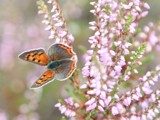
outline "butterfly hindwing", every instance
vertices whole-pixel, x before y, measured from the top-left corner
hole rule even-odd
[[[54,80],[55,72],[51,70],[48,70],[42,75],[41,76],[31,87],[32,88],[37,88],[47,84],[53,80]]]
[[[69,58],[72,58],[75,54],[72,49],[72,48],[66,45],[62,44],[54,44],[49,48],[48,53],[48,55],[51,60],[57,60]]]
[[[19,57],[20,58],[27,61],[35,63],[41,65],[47,65],[48,63],[48,57],[43,49],[36,49],[34,50],[26,51],[20,54]]]
[[[55,69],[55,79],[60,80],[61,81],[66,79],[70,77],[75,70],[76,68],[76,61],[75,60],[71,60],[67,59],[69,60],[65,59],[67,60],[61,60],[61,65]]]

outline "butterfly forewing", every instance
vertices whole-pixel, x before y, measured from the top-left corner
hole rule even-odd
[[[48,57],[43,49],[38,49],[34,50],[26,51],[20,54],[19,57],[20,58],[27,61],[35,63],[41,65],[47,65],[48,63]]]
[[[61,60],[61,65],[55,69],[55,79],[60,80],[64,80],[70,77],[75,70],[76,68],[76,61],[72,60]]]
[[[48,70],[42,75],[41,76],[31,87],[32,88],[37,88],[47,84],[53,80],[54,80],[54,78],[55,72],[50,70]]]
[[[72,48],[66,45],[62,44],[55,44],[51,46],[48,51],[48,55],[51,60],[59,60],[68,58],[72,58],[75,54],[72,49]]]

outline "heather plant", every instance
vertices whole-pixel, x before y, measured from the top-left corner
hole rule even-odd
[[[160,36],[158,36],[160,29],[160,25],[155,25],[151,22],[142,29],[139,27],[139,23],[147,16],[150,6],[143,0],[93,0],[90,4],[92,5],[93,9],[89,11],[96,17],[94,21],[89,22],[90,28],[93,32],[93,35],[89,37],[88,41],[90,44],[90,48],[85,53],[83,57],[84,59],[84,65],[82,69],[77,68],[77,69],[69,80],[70,84],[66,89],[69,97],[62,99],[55,105],[60,111],[63,116],[62,120],[70,119],[83,120],[127,120],[129,119],[134,120],[159,119],[160,99],[159,101],[160,94],[159,85],[160,69],[160,65],[157,65],[154,70],[149,71],[145,71],[141,68],[147,63],[149,54],[155,50],[160,51]],[[39,14],[44,14],[44,20],[42,21],[46,26],[45,30],[50,31],[49,39],[53,40],[53,43],[63,43],[72,46],[74,38],[67,28],[66,23],[61,10],[56,0],[48,0],[48,5],[42,0],[38,0],[37,4],[39,9]],[[34,105],[36,106],[39,101],[38,98]],[[40,92],[37,92],[37,97],[39,97]],[[53,7],[50,11],[49,6]],[[35,110],[31,106],[31,110]],[[81,77],[81,72],[83,77]]]

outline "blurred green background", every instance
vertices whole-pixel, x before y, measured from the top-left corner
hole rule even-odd
[[[0,0],[0,120],[59,120],[61,116],[60,113],[54,106],[58,101],[58,99],[64,97],[68,97],[64,89],[69,86],[69,81],[59,82],[60,81],[55,81],[42,88],[34,90],[29,89],[30,85],[44,72],[45,68],[31,63],[28,63],[17,58],[18,54],[25,50],[36,48],[43,47],[47,50],[49,45],[53,43],[53,40],[48,40],[49,31],[44,31],[45,26],[41,23],[43,16],[37,14],[36,0]],[[74,51],[77,53],[79,61],[78,64],[78,68],[83,68],[83,52],[79,49],[80,45],[87,49],[89,45],[87,41],[88,37],[91,35],[91,31],[88,28],[88,22],[94,19],[92,15],[89,10],[93,8],[89,5],[89,0],[57,0],[59,3],[63,12],[67,22],[67,26],[75,38],[74,47]],[[147,1],[151,7],[149,14],[146,18],[141,21],[141,27],[147,24],[151,21],[156,22],[160,19],[160,0],[148,0]]]

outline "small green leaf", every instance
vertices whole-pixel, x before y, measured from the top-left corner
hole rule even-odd
[[[61,120],[67,120],[65,116],[62,116]]]
[[[42,0],[38,0],[40,1],[37,1],[37,4],[39,9],[43,9],[44,7],[44,2]]]
[[[127,23],[124,27],[124,31],[127,32],[128,31],[129,25]]]
[[[124,9],[121,9],[120,12],[120,16],[122,16],[124,12]]]
[[[141,28],[137,28],[135,33],[136,37],[141,31]]]
[[[110,12],[110,8],[108,4],[105,9],[105,11],[108,15]]]
[[[132,15],[128,15],[126,21],[127,24],[130,24],[133,20],[133,16]]]
[[[122,82],[121,85],[123,88],[127,88],[133,85],[131,84],[133,83],[129,82],[125,81],[127,82]]]

